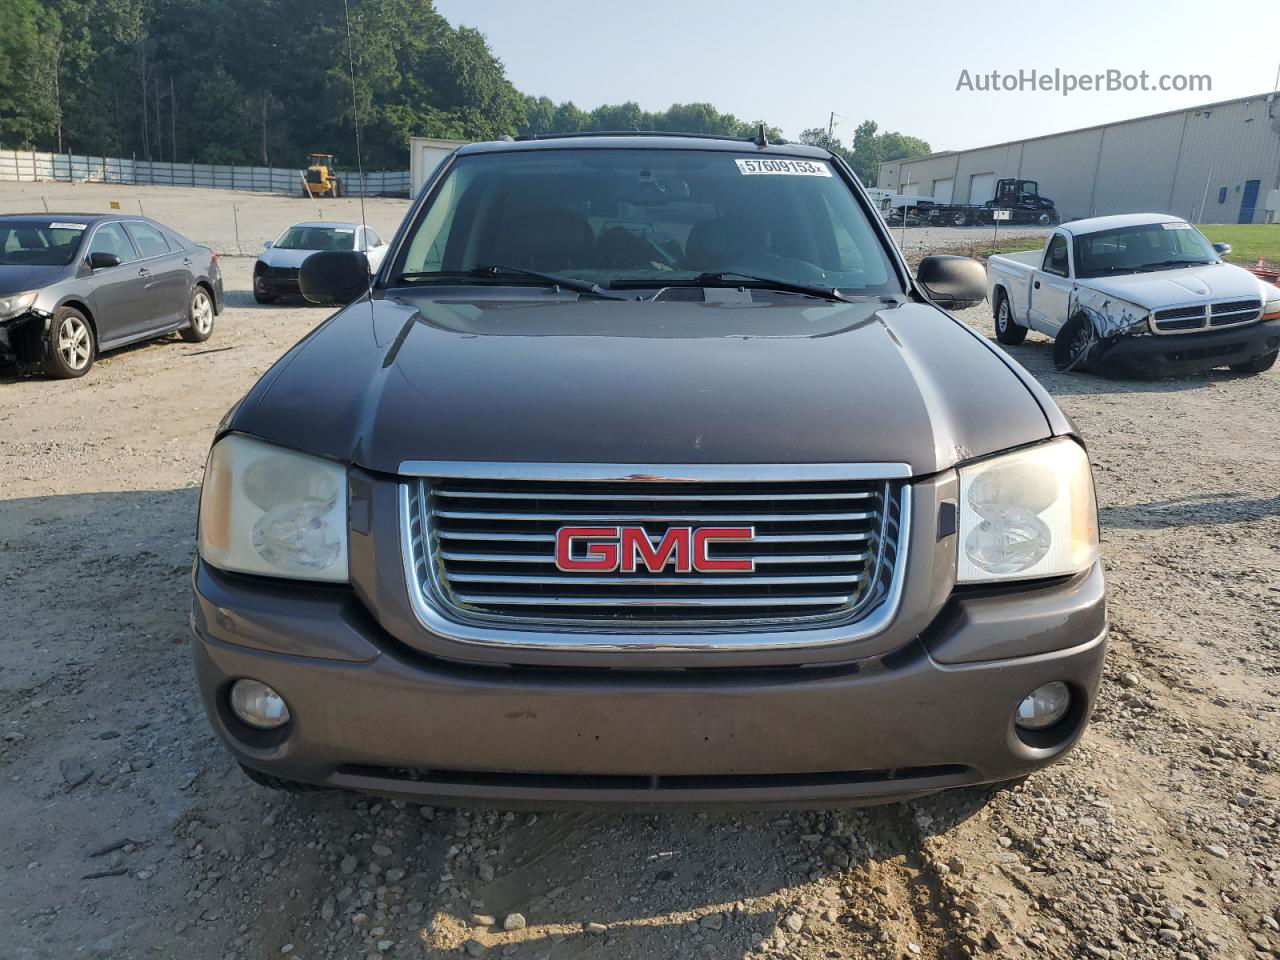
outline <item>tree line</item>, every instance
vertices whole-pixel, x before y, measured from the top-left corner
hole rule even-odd
[[[354,165],[354,132],[358,118],[366,164],[370,169],[405,167],[409,136],[480,140],[509,135],[608,130],[649,130],[746,136],[761,122],[743,120],[703,103],[676,104],[664,111],[647,112],[632,102],[587,110],[518,92],[479,30],[453,26],[426,0],[349,0],[349,18],[340,3],[305,0],[0,0],[0,146],[159,160],[298,166],[310,151],[337,152],[342,168]],[[826,141],[826,130],[807,130],[801,139],[836,149],[849,160],[864,182],[874,183],[877,163],[898,149],[927,154],[929,146],[916,138],[880,133],[870,121],[860,126],[850,146]]]

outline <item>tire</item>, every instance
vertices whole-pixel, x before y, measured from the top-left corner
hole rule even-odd
[[[59,379],[73,379],[83,376],[92,366],[96,358],[97,343],[93,326],[81,311],[70,307],[63,307],[56,311],[49,325],[47,355],[43,366],[48,376]]]
[[[324,787],[299,782],[276,777],[240,763],[240,768],[247,778],[259,786],[286,793],[301,793],[323,791]]]
[[[1087,358],[1095,343],[1091,322],[1086,315],[1078,314],[1068,320],[1058,332],[1053,345],[1053,359],[1055,370],[1060,373],[1087,367]]]
[[[961,227],[968,225],[968,215],[963,211],[957,211],[952,214],[951,218],[952,226]]]
[[[180,331],[180,335],[185,342],[200,343],[207,341],[213,333],[215,318],[213,298],[207,289],[198,283],[193,289],[188,312],[189,325]]]
[[[276,302],[278,298],[275,296],[264,294],[254,291],[254,300],[259,304],[272,304]]]
[[[1276,362],[1280,351],[1273,351],[1243,363],[1231,365],[1229,369],[1236,373],[1252,375],[1268,371]]]
[[[1037,223],[1042,226],[1047,225],[1052,225],[1055,219],[1049,212],[1041,212],[1037,218]]]
[[[1008,298],[1001,289],[997,293],[993,313],[996,336],[997,341],[1005,345],[1018,345],[1024,342],[1028,333],[1028,329],[1017,324],[1014,320]]]

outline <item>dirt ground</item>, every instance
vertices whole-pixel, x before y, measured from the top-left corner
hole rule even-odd
[[[477,956],[531,958],[949,958],[962,956],[1077,958],[1266,958],[1280,954],[1280,368],[1251,379],[1223,373],[1148,382],[1053,374],[1048,341],[1034,334],[1012,353],[1052,391],[1088,441],[1096,469],[1111,599],[1112,647],[1097,715],[1080,748],[1065,761],[1010,789],[954,792],[902,805],[843,812],[629,815],[598,813],[514,814],[422,808],[347,794],[278,795],[250,784],[214,740],[192,688],[187,616],[197,485],[215,422],[281,352],[328,314],[303,305],[256,306],[249,292],[251,259],[226,259],[228,307],[205,345],[170,339],[106,356],[82,381],[0,378],[0,959],[223,960]],[[313,215],[302,201],[255,197],[256,237]],[[202,234],[182,199],[167,213],[147,211],[195,238]],[[990,335],[990,312],[976,307],[962,316]],[[18,206],[6,188],[0,210]]]

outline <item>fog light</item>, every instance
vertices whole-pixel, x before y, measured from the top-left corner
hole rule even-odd
[[[275,729],[289,722],[290,713],[284,700],[277,692],[267,685],[253,679],[240,679],[233,685],[230,695],[230,703],[232,710],[237,717],[248,725],[261,729]]]
[[[1035,689],[1020,702],[1015,715],[1015,723],[1018,727],[1029,730],[1043,730],[1053,725],[1062,719],[1070,708],[1071,696],[1068,687],[1063,682],[1055,681]]]

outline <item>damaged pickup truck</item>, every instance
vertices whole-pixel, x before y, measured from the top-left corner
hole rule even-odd
[[[1083,370],[1161,375],[1191,373],[1225,366],[1238,373],[1257,374],[1272,368],[1280,348],[1280,289],[1221,259],[1231,248],[1225,244],[1210,244],[1195,227],[1175,217],[1156,213],[1091,218],[1062,225],[1051,235],[1043,250],[991,257],[988,262],[988,298],[994,312],[997,340],[1006,345],[1020,344],[1030,328],[1054,337],[1053,359],[1058,371]]]

